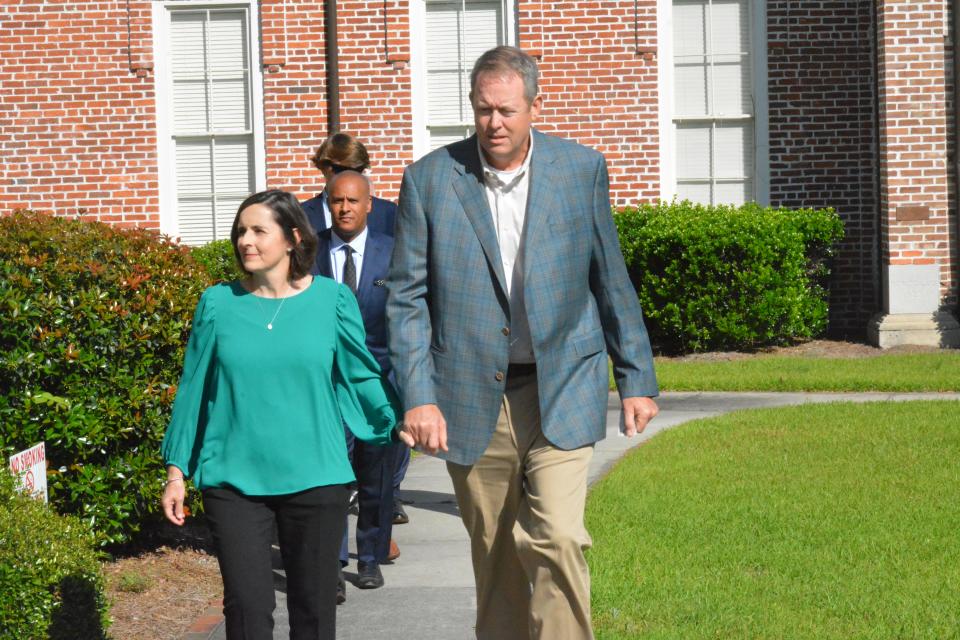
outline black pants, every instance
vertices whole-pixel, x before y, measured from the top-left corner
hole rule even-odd
[[[335,640],[336,588],[339,565],[338,554],[347,512],[348,492],[344,485],[320,486],[300,493],[275,496],[246,496],[229,489],[208,489],[203,491],[204,506],[213,535],[224,586],[224,611],[227,640],[272,640],[275,602],[271,553],[274,527],[276,523],[281,556],[285,567],[291,640]]]

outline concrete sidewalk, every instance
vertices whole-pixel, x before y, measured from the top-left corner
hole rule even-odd
[[[412,462],[403,485],[403,498],[411,502],[406,508],[411,523],[394,527],[394,536],[403,554],[393,565],[382,565],[386,586],[376,590],[359,590],[352,586],[356,569],[355,559],[344,573],[348,581],[346,603],[338,607],[337,640],[374,640],[396,638],[400,629],[403,636],[423,640],[456,640],[472,638],[475,604],[468,539],[458,516],[452,487],[443,462],[428,456],[420,456]],[[960,400],[960,394],[916,393],[712,393],[666,393],[657,399],[661,412],[641,436],[629,439],[618,435],[619,406],[616,394],[610,394],[607,418],[607,438],[597,444],[589,475],[591,484],[601,476],[629,449],[649,439],[662,430],[696,419],[718,415],[739,409],[843,401],[863,402],[932,399]],[[275,640],[286,640],[289,636],[282,572],[278,570]],[[210,620],[212,630],[190,633],[188,640],[226,640],[222,621]]]

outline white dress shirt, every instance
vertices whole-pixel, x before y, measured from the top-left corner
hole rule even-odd
[[[533,151],[533,138],[531,134],[527,155],[519,168],[511,171],[500,171],[488,165],[478,141],[478,149],[484,173],[486,194],[497,236],[510,305],[511,324],[510,339],[510,363],[531,363],[535,361],[523,293],[523,277],[522,250],[524,242],[524,224],[529,190],[530,162]]]
[[[343,283],[343,269],[345,261],[345,253],[342,248],[347,243],[353,250],[352,256],[356,269],[357,286],[359,286],[361,276],[364,250],[368,233],[368,229],[365,226],[363,230],[348,243],[344,242],[337,234],[335,230],[331,229],[330,256],[332,272],[334,279],[338,282]]]

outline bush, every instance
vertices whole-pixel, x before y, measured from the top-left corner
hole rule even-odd
[[[194,247],[191,251],[193,258],[205,267],[207,271],[215,282],[229,281],[244,277],[243,272],[238,268],[232,244],[229,239],[215,240],[203,246]]]
[[[42,502],[30,498],[14,490],[12,476],[4,469],[0,469],[0,638],[67,640],[93,640],[104,638],[108,619],[103,579],[92,533],[83,523],[74,517],[58,515]]]
[[[125,542],[158,508],[162,470],[159,445],[168,422],[196,300],[210,281],[204,269],[191,258],[189,250],[148,231],[119,229],[104,224],[65,219],[29,212],[19,212],[0,219],[0,348],[0,454],[4,458],[39,441],[46,441],[50,503],[60,512],[78,515],[95,530],[102,544]]]
[[[832,210],[793,210],[765,208],[755,204],[740,206],[705,206],[686,201],[645,205],[615,215],[625,259],[653,340],[661,348],[670,351],[699,351],[715,349],[747,349],[811,338],[825,331],[828,312],[825,287],[832,247],[844,235],[841,220]]]

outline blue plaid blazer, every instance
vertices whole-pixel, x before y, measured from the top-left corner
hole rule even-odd
[[[476,136],[436,150],[408,167],[403,174],[388,285],[387,307],[390,355],[405,408],[437,403],[447,422],[449,452],[443,456],[453,463],[470,465],[484,452],[495,428],[505,386],[509,338],[503,330],[512,324],[497,238],[485,192]],[[605,436],[609,352],[621,397],[658,395],[649,341],[635,292],[627,275],[611,213],[606,164],[602,155],[581,145],[533,130],[534,142],[523,245],[524,295],[536,362],[542,432],[557,448],[572,449],[596,442]]]

